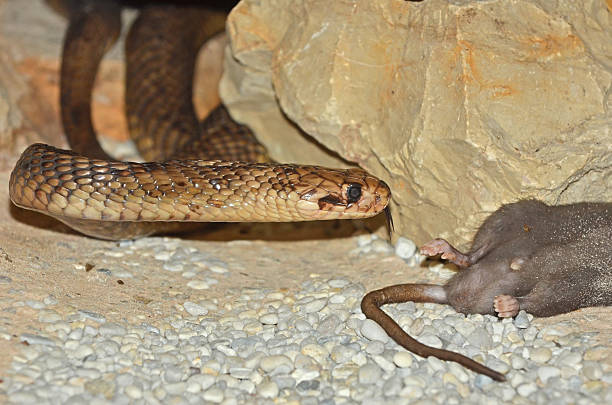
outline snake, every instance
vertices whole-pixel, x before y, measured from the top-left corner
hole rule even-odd
[[[97,238],[115,240],[136,238],[164,231],[170,225],[180,227],[189,222],[283,222],[366,218],[385,212],[389,221],[390,190],[385,182],[359,168],[335,169],[313,165],[283,164],[273,161],[248,127],[233,120],[224,105],[219,105],[202,122],[198,120],[193,103],[193,79],[197,54],[203,43],[225,27],[218,10],[181,2],[170,4],[159,2],[139,6],[139,13],[125,40],[126,83],[125,88],[125,108],[129,133],[145,162],[129,162],[112,159],[99,145],[91,117],[91,100],[94,82],[101,59],[116,41],[121,30],[120,12],[124,4],[109,0],[48,0],[51,5],[69,18],[64,40],[60,78],[60,102],[62,123],[71,149],[66,150],[40,143],[28,146],[15,165],[9,180],[9,196],[14,205],[51,216],[82,233]]]

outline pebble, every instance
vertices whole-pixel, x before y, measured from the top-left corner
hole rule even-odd
[[[403,237],[399,237],[396,242],[395,247],[395,254],[402,259],[407,260],[411,258],[415,255],[416,251],[416,244],[411,240]]]
[[[527,362],[523,357],[515,355],[512,355],[511,360],[511,364],[512,368],[517,370],[519,369],[523,369],[527,367]]]
[[[38,320],[41,322],[48,323],[52,323],[61,321],[63,319],[61,315],[55,311],[53,310],[42,310],[44,311],[39,311]]]
[[[251,368],[239,367],[231,367],[229,370],[230,375],[235,378],[240,379],[246,379],[250,376],[253,371]]]
[[[603,377],[603,373],[602,368],[600,364],[592,361],[589,361],[584,363],[582,370],[582,374],[587,378],[591,380],[598,380]]]
[[[302,347],[301,352],[304,355],[308,356],[312,358],[320,364],[325,364],[329,355],[329,351],[323,346],[316,344],[307,344]]]
[[[85,344],[80,344],[72,353],[73,357],[79,359],[83,359],[88,356],[94,353],[94,352],[93,348],[89,345]]]
[[[78,313],[84,317],[85,318],[100,323],[106,322],[106,318],[104,316],[92,311],[84,310],[78,310]]]
[[[376,355],[381,354],[385,351],[385,346],[383,342],[376,340],[372,340],[374,341],[369,342],[366,347],[366,353],[367,353],[371,355]]]
[[[407,368],[411,367],[414,361],[414,359],[413,355],[405,351],[400,351],[395,353],[393,357],[393,361],[396,365],[398,367],[403,368]]]
[[[322,310],[327,304],[327,299],[316,299],[306,303],[303,307],[303,309],[305,313],[314,313]]]
[[[193,316],[202,316],[207,314],[208,313],[208,309],[200,305],[190,301],[185,301],[187,302],[184,302],[183,306],[186,312]]]
[[[124,390],[125,394],[129,397],[133,399],[138,399],[142,398],[142,390],[134,385],[130,385],[124,388]]]
[[[370,319],[366,319],[362,322],[360,333],[366,338],[370,340],[376,340],[385,343],[390,340],[383,328],[374,321]]]
[[[546,384],[549,379],[554,377],[558,377],[561,373],[560,369],[556,367],[550,366],[543,366],[538,369],[538,376],[542,383]]]
[[[538,363],[544,363],[548,362],[551,358],[552,357],[552,353],[550,349],[545,347],[539,347],[535,348],[531,348],[529,352],[530,359]]]
[[[373,359],[378,366],[385,371],[385,372],[390,373],[394,372],[395,368],[396,368],[394,364],[394,363],[379,355],[374,355]]]
[[[381,253],[386,254],[392,253],[394,250],[393,246],[391,245],[386,241],[382,239],[377,239],[373,240],[370,246],[373,252]]]
[[[426,333],[419,336],[418,341],[426,345],[436,348],[442,348],[443,346],[443,342],[437,336],[430,334]]]
[[[180,263],[176,262],[167,262],[162,265],[163,269],[172,272],[182,272],[184,269],[184,265]]]
[[[31,308],[36,309],[42,309],[46,307],[46,303],[45,305],[43,302],[35,300],[27,300],[26,299],[25,304]]]
[[[258,394],[265,398],[275,398],[277,397],[279,393],[279,389],[276,383],[272,381],[268,382],[266,382],[259,385],[258,388]]]
[[[218,274],[225,274],[229,272],[229,271],[225,266],[217,265],[213,265],[209,266],[210,271],[211,271]]]
[[[467,339],[470,344],[476,347],[487,350],[493,347],[493,341],[490,334],[482,328],[477,328],[467,336]]]
[[[267,373],[272,374],[277,374],[288,373],[292,371],[294,367],[293,363],[290,358],[284,355],[273,355],[269,356],[266,356],[261,359],[259,365],[262,370]]]
[[[559,365],[573,367],[577,365],[582,361],[582,357],[579,353],[573,352],[564,352],[559,356],[558,361],[557,361]]]
[[[368,363],[359,368],[358,379],[361,384],[374,384],[379,381],[382,376],[382,369],[377,365],[372,363]]]
[[[530,322],[529,318],[524,310],[520,310],[518,314],[514,319],[514,324],[517,328],[521,329],[525,329],[529,327],[530,326]]]
[[[55,342],[52,340],[46,337],[33,334],[25,333],[24,333],[20,335],[20,341],[22,342],[26,342],[31,345],[32,345],[55,346]]]
[[[126,334],[126,329],[122,326],[116,323],[108,322],[102,324],[98,329],[100,335],[108,337],[117,336],[121,336]]]
[[[523,397],[529,398],[532,394],[536,392],[538,388],[536,384],[532,382],[528,383],[526,383],[522,384],[517,387],[517,393]]]
[[[220,403],[223,401],[224,395],[223,391],[219,388],[213,387],[204,392],[203,397],[204,401],[209,401],[215,403]]]
[[[192,280],[187,283],[187,287],[197,290],[202,290],[209,289],[210,285],[206,282],[202,280]]]
[[[262,316],[259,319],[260,322],[265,325],[274,325],[278,324],[279,320],[278,314],[270,313]]]

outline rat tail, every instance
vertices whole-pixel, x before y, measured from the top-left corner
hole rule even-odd
[[[425,284],[399,284],[372,291],[365,295],[361,303],[361,308],[366,317],[373,320],[379,324],[391,338],[406,349],[424,358],[432,356],[442,360],[457,362],[467,368],[498,381],[506,381],[505,376],[461,354],[442,349],[434,348],[421,343],[411,337],[389,316],[380,308],[383,304],[400,303],[409,301],[422,302],[431,302],[443,304],[448,304],[446,294],[442,286]]]

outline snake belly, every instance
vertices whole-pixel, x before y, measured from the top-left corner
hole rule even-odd
[[[69,23],[64,42],[60,85],[62,120],[72,151],[41,144],[30,145],[23,153],[10,176],[9,191],[11,200],[18,206],[52,216],[84,234],[105,239],[127,239],[167,230],[165,222],[278,222],[364,218],[376,215],[387,208],[391,192],[384,182],[359,169],[331,169],[315,166],[273,163],[247,127],[232,120],[224,106],[219,106],[202,122],[198,122],[192,101],[192,84],[197,53],[203,42],[223,27],[217,11],[191,6],[155,5],[142,8],[126,39],[126,110],[129,132],[142,156],[151,162],[123,162],[112,160],[98,144],[91,119],[91,91],[100,60],[117,38],[120,28],[120,5],[113,1],[86,0],[81,2],[68,1],[64,4]]]

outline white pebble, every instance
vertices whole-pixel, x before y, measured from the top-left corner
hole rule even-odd
[[[58,304],[58,300],[52,295],[49,295],[43,299],[44,304],[49,306],[56,305]]]
[[[133,399],[139,399],[142,397],[142,393],[141,389],[133,385],[128,385],[130,386],[125,387],[124,391],[127,396]]]
[[[46,306],[43,302],[35,300],[27,300],[26,299],[25,304],[31,308],[36,309],[42,309],[46,307]]]
[[[184,302],[183,306],[186,312],[193,316],[199,316],[206,315],[209,311],[204,307],[200,305],[190,301],[185,301],[187,302]]]
[[[436,348],[442,348],[443,344],[443,342],[437,336],[430,334],[426,333],[428,334],[423,334],[419,336],[418,341],[426,345]]]
[[[222,390],[218,388],[214,387],[211,388],[204,392],[203,397],[204,401],[209,401],[215,403],[219,403],[223,400],[224,396],[224,394]]]
[[[545,347],[540,347],[536,348],[531,348],[529,352],[530,359],[538,363],[544,363],[548,362],[551,358],[552,357],[552,353],[550,349]]]
[[[196,374],[188,378],[187,382],[188,384],[192,383],[199,384],[202,390],[206,390],[215,384],[216,380],[216,377],[212,375],[208,374]]]
[[[210,285],[204,281],[202,280],[192,280],[187,283],[188,287],[196,290],[200,290],[209,289]]]
[[[225,267],[218,265],[213,265],[208,268],[213,272],[219,274],[224,274],[229,272],[229,270]]]
[[[265,382],[259,385],[258,388],[258,392],[262,397],[267,398],[275,398],[277,397],[279,393],[279,389],[276,383],[272,381],[268,382]]]
[[[411,240],[403,237],[399,237],[395,245],[395,254],[402,259],[407,260],[413,257],[416,252],[416,247],[415,243]]]
[[[566,352],[559,356],[558,360],[558,364],[561,365],[569,366],[570,367],[578,365],[582,360],[582,356],[578,353],[574,352]]]
[[[394,372],[396,368],[394,364],[382,356],[378,355],[373,355],[373,359],[378,366],[385,371],[385,372],[390,373]]]
[[[72,352],[73,357],[77,358],[78,359],[82,359],[94,353],[94,352],[93,348],[89,345],[85,344],[81,344]]]
[[[274,325],[278,324],[279,320],[278,315],[274,313],[267,313],[269,314],[262,315],[259,319],[260,322],[265,325]]]
[[[527,366],[527,362],[523,357],[515,355],[512,355],[511,360],[511,365],[513,369],[519,370],[524,368]]]
[[[267,373],[271,373],[275,371],[281,371],[285,373],[291,372],[294,368],[293,363],[290,358],[284,355],[270,355],[262,358],[259,365],[262,370]]]
[[[382,375],[382,371],[380,367],[373,363],[369,363],[360,367],[358,375],[359,382],[362,384],[375,384],[381,379]]]
[[[556,367],[548,366],[543,366],[538,369],[538,377],[545,385],[549,378],[555,377],[558,377],[561,373],[560,369]]]
[[[327,299],[322,298],[324,299],[316,299],[309,302],[304,305],[303,308],[304,312],[309,313],[314,313],[319,311],[323,309],[327,304]]]
[[[517,389],[518,394],[524,397],[528,397],[532,394],[536,392],[538,388],[536,384],[532,382],[528,382],[530,383],[525,383],[518,386]]]
[[[365,337],[370,340],[377,340],[386,343],[389,339],[388,335],[380,325],[371,319],[367,319],[362,322],[361,328],[361,334]]]
[[[369,341],[366,347],[366,353],[370,354],[371,355],[378,355],[383,353],[385,348],[384,343],[381,343],[383,342],[376,340],[374,340],[370,342]]]
[[[62,320],[62,318],[60,314],[53,310],[42,310],[39,312],[38,319],[40,322],[49,323],[57,322]]]
[[[172,272],[181,272],[184,270],[184,266],[182,263],[178,262],[173,263],[171,262],[167,262],[162,265],[163,269]]]
[[[582,374],[587,378],[591,380],[598,380],[602,378],[603,374],[602,368],[600,364],[592,361],[589,361],[584,363],[582,370]]]
[[[385,240],[381,239],[377,239],[372,241],[371,246],[372,251],[379,253],[390,253],[394,250],[391,244]]]
[[[166,392],[172,395],[182,395],[186,389],[187,385],[186,383],[181,381],[181,382],[170,383],[164,384],[164,388]]]
[[[165,261],[169,259],[171,257],[172,253],[173,252],[167,251],[163,251],[156,253],[154,256],[154,258],[161,261]]]
[[[316,360],[320,364],[324,365],[329,355],[329,351],[323,346],[315,344],[308,344],[301,348],[301,353],[304,355],[309,356]]]
[[[399,351],[394,354],[393,358],[393,362],[398,366],[396,367],[404,368],[408,368],[412,366],[414,359],[413,355],[405,351]]]
[[[333,279],[328,282],[328,283],[330,287],[335,288],[342,288],[346,287],[349,283],[349,281],[342,279]]]
[[[55,346],[55,342],[52,340],[46,337],[27,333],[24,333],[20,335],[20,341],[22,342],[26,342],[32,345],[39,344],[37,345],[51,346]]]

